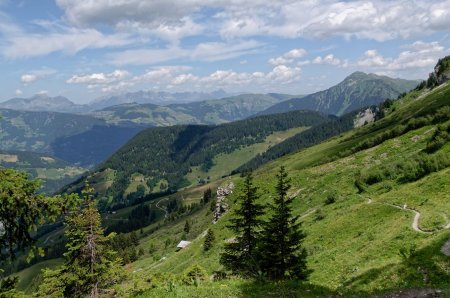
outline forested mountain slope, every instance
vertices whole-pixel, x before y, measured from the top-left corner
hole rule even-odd
[[[113,180],[107,190],[103,190],[100,194],[114,197],[116,202],[123,200],[126,189],[133,183],[135,177],[143,182],[146,192],[153,191],[176,190],[189,184],[186,176],[197,166],[207,173],[214,164],[213,159],[220,154],[228,154],[251,145],[264,142],[267,137],[277,131],[285,131],[292,128],[313,126],[330,120],[321,113],[306,111],[295,111],[289,113],[256,117],[231,123],[214,126],[193,125],[151,128],[141,132],[102,164],[91,176],[96,177],[105,176],[104,172],[113,172]]]

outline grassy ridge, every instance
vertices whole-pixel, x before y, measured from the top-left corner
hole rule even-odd
[[[446,168],[411,182],[400,182],[394,179],[368,186],[362,194],[355,184],[355,180],[365,168],[382,163],[389,164],[415,154],[425,148],[435,128],[433,124],[418,128],[387,140],[371,148],[348,154],[343,158],[336,157],[327,163],[327,157],[338,156],[339,148],[348,148],[402,124],[392,119],[407,120],[412,115],[423,115],[448,104],[448,85],[416,101],[406,102],[382,122],[367,126],[269,163],[255,172],[255,183],[260,187],[261,201],[268,202],[273,194],[275,171],[282,165],[286,166],[292,179],[292,195],[296,195],[295,210],[300,217],[307,236],[305,244],[309,254],[308,264],[314,270],[310,280],[310,292],[320,288],[324,295],[331,292],[346,295],[368,296],[369,294],[404,288],[425,287],[450,288],[450,258],[440,253],[440,247],[450,238],[450,230],[442,228],[450,216],[448,208],[450,169]],[[231,215],[227,213],[217,224],[211,225],[211,212],[205,208],[190,216],[189,220],[193,223],[193,232],[188,238],[194,242],[185,250],[176,253],[174,247],[181,238],[184,224],[183,219],[168,224],[143,240],[141,246],[147,249],[152,243],[156,245],[156,251],[151,254],[146,252],[143,258],[132,264],[132,280],[143,281],[145,277],[156,272],[178,274],[183,272],[193,264],[199,264],[210,273],[221,268],[218,259],[224,242],[232,236],[226,226]],[[198,288],[192,287],[186,288],[187,293],[208,297],[223,288],[225,293],[237,296],[246,296],[245,288],[246,281],[231,281],[207,283]],[[212,250],[205,253],[202,249],[202,234],[208,227],[215,232],[217,240]],[[418,232],[412,229],[414,214],[407,209],[397,208],[391,204],[411,207],[420,212],[419,227],[425,230],[435,230],[430,234]],[[166,286],[141,297],[153,297],[166,291],[167,295],[173,295]],[[438,150],[445,155],[450,155],[450,143]],[[330,196],[335,197],[335,203],[326,205],[325,200]],[[302,291],[302,284],[292,286],[293,291]],[[232,206],[235,200],[232,196],[226,199]],[[129,283],[125,283],[120,289],[129,289]],[[178,285],[183,297],[186,289]],[[239,186],[239,177],[231,177]]]

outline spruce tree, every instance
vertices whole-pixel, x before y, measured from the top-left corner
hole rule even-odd
[[[306,280],[308,276],[309,272],[306,266],[306,252],[302,245],[303,239],[306,237],[300,228],[300,223],[297,222],[298,216],[292,216],[292,207],[293,197],[288,197],[287,193],[290,187],[290,180],[284,167],[281,167],[277,175],[276,196],[273,204],[268,205],[272,211],[272,215],[264,225],[262,233],[261,243],[259,249],[261,260],[261,268],[268,278],[272,280],[293,279]]]
[[[110,241],[114,235],[104,236],[99,213],[95,206],[95,202],[92,195],[93,191],[86,182],[85,187],[82,192],[84,207],[80,210],[76,210],[65,219],[67,243],[66,245],[67,251],[64,255],[65,259],[64,265],[59,269],[55,271],[48,270],[44,275],[44,280],[39,290],[38,297],[98,297],[100,288],[110,285],[118,281],[122,274],[122,268],[120,264],[120,259],[110,247]]]
[[[234,212],[234,216],[231,220],[231,224],[229,227],[236,235],[234,240],[225,245],[225,251],[221,256],[220,262],[229,270],[247,276],[256,275],[259,270],[256,254],[256,250],[259,234],[258,232],[262,223],[260,217],[263,213],[263,206],[256,202],[258,198],[257,189],[253,184],[252,174],[248,173],[245,177],[243,191],[236,199],[241,203]]]
[[[187,219],[184,226],[184,230],[183,228],[185,234],[189,234],[190,229],[190,225],[188,220]]]
[[[204,244],[203,249],[204,247],[204,251],[209,251],[212,247],[214,243],[215,239],[215,237],[214,232],[210,229],[209,228],[205,237]]]

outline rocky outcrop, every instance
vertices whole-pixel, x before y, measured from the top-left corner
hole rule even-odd
[[[217,197],[215,209],[213,215],[213,223],[216,223],[223,214],[227,211],[229,206],[228,205],[225,201],[226,197],[231,194],[234,188],[234,184],[232,182],[230,183],[224,187],[218,187],[217,192]]]

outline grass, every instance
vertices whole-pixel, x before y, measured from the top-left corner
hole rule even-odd
[[[220,154],[213,159],[213,167],[207,172],[202,171],[200,167],[193,167],[191,172],[185,177],[190,183],[190,187],[197,185],[199,177],[205,179],[209,177],[210,182],[219,179],[224,175],[228,175],[235,169],[249,161],[258,154],[262,153],[272,146],[277,144],[298,133],[307,129],[307,127],[298,127],[280,132],[276,132],[266,137],[265,142],[255,144],[238,149],[228,154]]]
[[[450,231],[441,228],[448,220],[450,209],[448,209],[450,168],[431,174],[414,182],[402,184],[394,180],[370,186],[360,195],[354,181],[361,171],[381,163],[388,164],[415,154],[424,148],[435,126],[423,127],[386,141],[379,145],[327,163],[329,158],[367,138],[382,132],[397,124],[392,119],[419,113],[430,106],[443,106],[442,98],[436,96],[433,90],[425,107],[418,109],[418,102],[411,100],[404,103],[414,110],[399,105],[384,123],[367,126],[334,138],[323,143],[269,163],[255,172],[255,182],[260,188],[260,201],[267,203],[274,194],[274,175],[281,165],[286,167],[292,179],[292,193],[297,195],[294,205],[295,214],[302,216],[303,228],[307,235],[304,245],[309,254],[308,265],[313,271],[310,277],[310,284],[329,293],[339,293],[343,295],[367,296],[376,293],[414,287],[432,287],[450,289],[450,259],[440,252],[440,248],[450,236]],[[199,264],[210,274],[216,270],[224,270],[218,260],[226,240],[233,236],[226,227],[231,216],[231,212],[226,213],[217,224],[211,225],[211,213],[206,208],[187,218],[194,223],[194,232],[189,236],[193,243],[186,249],[175,253],[173,246],[165,247],[164,243],[168,238],[173,244],[181,238],[184,220],[168,224],[142,241],[141,246],[147,248],[152,242],[156,247],[156,252],[149,254],[132,264],[134,280],[141,280],[155,272],[180,274],[193,264]],[[218,295],[244,297],[249,294],[237,285],[249,281],[226,281],[202,285],[198,288],[179,286],[178,297],[210,297]],[[421,211],[420,226],[425,229],[435,230],[431,235],[415,232],[411,227],[414,216],[412,212],[392,207],[386,204],[404,204]],[[202,234],[208,227],[215,232],[216,240],[212,251],[204,252]],[[171,296],[165,287],[150,291],[141,297]],[[336,197],[336,203],[327,205],[323,202],[330,193]],[[450,155],[450,145],[448,144],[439,150]],[[234,207],[235,194],[226,199]],[[325,218],[317,219],[315,210],[319,210]],[[286,296],[292,297],[304,295],[296,292]],[[237,177],[230,177],[239,185],[241,180]],[[410,251],[409,255],[402,255],[400,251]],[[122,287],[131,288],[127,281]],[[450,88],[439,90],[445,94]],[[253,293],[261,293],[255,288]],[[373,203],[368,204],[369,197]]]
[[[388,180],[368,186],[362,193],[355,185],[355,180],[361,172],[380,164],[388,164],[409,158],[425,148],[427,142],[431,137],[434,126],[426,126],[385,141],[377,146],[338,158],[340,152],[350,149],[358,143],[394,127],[402,120],[447,105],[450,92],[450,85],[433,91],[420,100],[405,100],[404,104],[397,104],[395,110],[382,120],[266,164],[254,173],[255,183],[259,188],[260,203],[269,203],[274,195],[274,178],[280,166],[285,166],[292,180],[291,195],[295,196],[293,212],[300,217],[306,236],[304,246],[308,253],[308,266],[313,270],[308,283],[287,282],[258,284],[247,280],[231,279],[215,282],[205,282],[197,286],[186,286],[177,281],[184,271],[194,264],[201,265],[210,276],[215,271],[224,269],[218,260],[225,242],[234,236],[227,227],[233,212],[227,212],[216,224],[212,224],[212,214],[208,205],[188,216],[169,222],[159,222],[145,228],[144,232],[157,228],[151,235],[143,234],[139,247],[144,249],[144,255],[134,263],[127,265],[128,279],[116,287],[121,295],[140,295],[144,297],[316,297],[336,295],[347,297],[365,297],[373,294],[413,288],[433,288],[450,289],[450,258],[440,253],[440,248],[450,237],[450,230],[441,228],[450,216],[449,201],[450,167],[433,173],[415,181],[402,184],[395,180]],[[212,183],[186,189],[170,196],[180,198],[187,204],[199,201],[204,190],[209,187],[215,190],[220,185],[234,181],[238,187],[226,200],[233,210],[242,181],[237,175],[223,179],[212,179]],[[412,230],[413,212],[392,207],[387,204],[407,205],[421,212],[420,227],[434,231],[428,235]],[[212,229],[217,237],[211,251],[203,252],[203,234],[208,229]],[[174,284],[164,280],[158,285],[154,284],[158,274],[176,276]],[[193,241],[187,248],[177,252],[175,246],[181,240]],[[222,156],[221,164],[226,164],[214,173],[219,173],[227,168],[227,156]],[[191,225],[190,232],[186,236],[182,230],[187,219]],[[127,208],[117,212],[116,217],[126,216],[131,209]],[[450,154],[450,143],[438,150],[444,154]],[[336,200],[331,204],[325,204],[325,199],[332,194]],[[316,216],[319,211],[322,217]]]
[[[47,260],[34,265],[21,271],[13,275],[19,277],[19,282],[17,286],[17,289],[26,293],[30,293],[34,285],[33,280],[39,278],[43,269],[48,268],[55,268],[62,264],[62,259],[50,259],[52,260]]]

